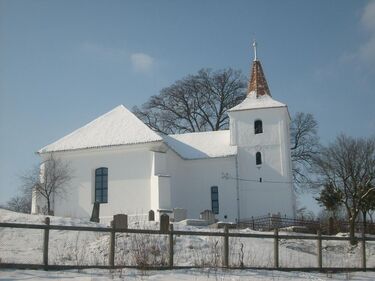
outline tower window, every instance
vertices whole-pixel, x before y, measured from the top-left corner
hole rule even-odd
[[[261,120],[256,120],[254,123],[254,133],[257,134],[263,133],[263,129],[262,122]]]
[[[218,214],[219,214],[219,200],[218,187],[216,186],[212,186],[211,189],[211,197],[212,209],[213,213]]]
[[[107,203],[108,201],[108,168],[102,167],[95,170],[95,201],[101,203]]]
[[[256,155],[256,165],[261,165],[262,163],[262,157],[261,152],[257,152]]]

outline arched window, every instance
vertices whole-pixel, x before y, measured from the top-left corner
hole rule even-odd
[[[107,203],[108,201],[108,168],[102,167],[101,168],[97,168],[95,171],[95,201],[101,203]]]
[[[212,212],[215,214],[219,214],[219,200],[218,187],[216,186],[212,186],[211,189],[211,196],[212,208]]]
[[[257,152],[256,155],[256,165],[261,165],[262,163],[262,157],[261,152]]]
[[[257,134],[263,133],[263,129],[262,122],[261,120],[256,120],[254,123],[254,133]]]

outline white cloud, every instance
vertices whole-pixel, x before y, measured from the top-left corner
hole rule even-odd
[[[152,70],[152,69],[155,64],[155,59],[149,55],[141,52],[131,53],[126,48],[109,47],[94,43],[89,42],[85,42],[80,45],[80,50],[87,54],[103,60],[108,61],[111,63],[125,63],[132,67],[133,70],[138,73],[146,73]]]
[[[136,72],[140,72],[144,73],[149,72],[152,68],[154,63],[154,59],[150,56],[144,53],[134,53],[130,55],[131,63],[132,61],[133,68]]]
[[[360,20],[361,27],[365,32],[367,38],[361,42],[358,43],[356,50],[350,53],[345,53],[340,56],[339,62],[344,63],[351,63],[355,62],[359,65],[372,67],[375,62],[375,0],[367,4],[364,8]]]
[[[361,18],[361,23],[364,28],[368,31],[369,35],[368,39],[360,45],[356,55],[357,56],[363,61],[367,63],[371,63],[375,62],[375,1],[372,1],[368,3],[368,4],[364,9]]]
[[[375,1],[372,1],[365,7],[361,18],[361,23],[369,30],[373,32],[375,32]]]

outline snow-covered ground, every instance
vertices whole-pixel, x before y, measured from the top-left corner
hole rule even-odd
[[[131,281],[135,280],[150,281],[172,281],[176,280],[197,281],[288,281],[311,280],[323,281],[324,280],[331,281],[344,280],[367,281],[373,281],[375,277],[375,273],[363,272],[329,274],[297,272],[287,272],[263,270],[218,270],[200,269],[176,270],[154,271],[143,271],[131,269],[115,270],[114,271],[93,269],[95,270],[83,270],[79,271],[75,270],[46,272],[47,271],[35,270],[0,270],[0,280],[18,280],[22,281],[41,280],[60,280],[97,281],[112,280],[117,281],[122,280]]]
[[[193,269],[166,271],[141,271],[133,269],[128,269],[111,271],[107,270],[77,270],[49,272],[33,270],[0,270],[0,280],[30,280],[51,279],[58,280],[72,278],[79,280],[220,280],[349,280],[375,280],[375,273],[367,272],[359,272],[347,274],[337,274],[331,275],[317,273],[287,272],[260,270],[218,270],[206,268],[221,264],[222,242],[222,237],[190,236],[176,236],[174,248],[175,252],[174,259],[175,265],[186,266],[201,266],[207,269]],[[50,230],[49,263],[54,264],[77,265],[108,265],[109,237],[108,233]],[[148,265],[152,264],[165,265],[168,259],[167,253],[168,245],[167,235],[116,234],[116,265]],[[42,242],[43,230],[0,228],[0,262],[42,264]],[[253,266],[266,267],[273,266],[273,239],[237,238],[230,238],[230,265],[235,266]],[[316,240],[280,240],[279,246],[280,256],[280,266],[289,267],[313,267],[317,265]],[[360,247],[350,247],[346,241],[324,241],[323,246],[323,267],[360,267]],[[16,213],[0,209],[0,222],[10,222],[42,224],[45,217],[40,215],[30,215]],[[51,225],[106,226],[78,219],[51,217]],[[375,243],[367,242],[367,261],[368,267],[375,267]],[[139,222],[131,219],[129,227],[134,228],[158,229],[158,224],[154,222]],[[176,230],[223,231],[204,228],[189,227],[175,224]],[[251,229],[240,230],[245,233],[254,233]]]

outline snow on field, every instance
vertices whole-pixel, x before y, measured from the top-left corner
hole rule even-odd
[[[48,278],[57,280],[71,278],[78,280],[106,280],[110,278],[130,280],[186,280],[327,280],[345,280],[346,274],[336,275],[332,279],[323,274],[313,273],[288,273],[273,271],[255,271],[251,270],[237,271],[226,271],[210,269],[200,269],[165,271],[140,271],[127,269],[122,271],[111,272],[104,270],[95,270],[52,272],[25,270],[0,270],[0,280],[36,280]],[[51,230],[49,244],[49,263],[63,265],[108,265],[109,233]],[[166,265],[168,260],[168,235],[116,234],[116,265]],[[17,263],[42,263],[42,246],[43,230],[31,229],[0,228],[0,262]],[[212,267],[221,265],[222,237],[190,236],[175,236],[174,254],[174,264],[181,266],[189,266]],[[235,266],[249,266],[268,267],[273,266],[273,239],[239,238],[230,238],[230,265]],[[279,240],[280,266],[289,267],[313,267],[317,265],[316,240]],[[323,267],[360,267],[360,247],[350,247],[346,241],[323,241]],[[0,209],[0,222],[11,222],[42,224],[45,217],[40,215],[30,215],[16,213]],[[107,226],[80,219],[73,219],[57,217],[51,217],[51,225]],[[375,267],[375,243],[367,242],[367,261],[368,267]],[[138,222],[131,220],[129,228],[138,228],[157,229],[158,224],[154,222]],[[375,273],[350,273],[352,280],[375,280]],[[175,224],[175,230],[224,231],[205,228],[199,228]],[[257,233],[249,229],[243,229],[242,233]]]
[[[56,271],[26,270],[0,270],[0,281],[11,280],[29,281],[44,280],[61,280],[92,281],[102,281],[109,280],[118,281],[122,280],[127,281],[133,281],[137,280],[148,281],[172,281],[176,280],[197,281],[288,281],[311,280],[321,281],[325,280],[334,281],[342,280],[365,281],[374,281],[375,273],[365,272],[344,273],[330,274],[316,273],[294,272],[287,272],[264,270],[228,270],[192,269],[176,270],[154,271],[142,271],[133,269],[113,270],[104,270],[95,269],[91,270],[79,270]]]

